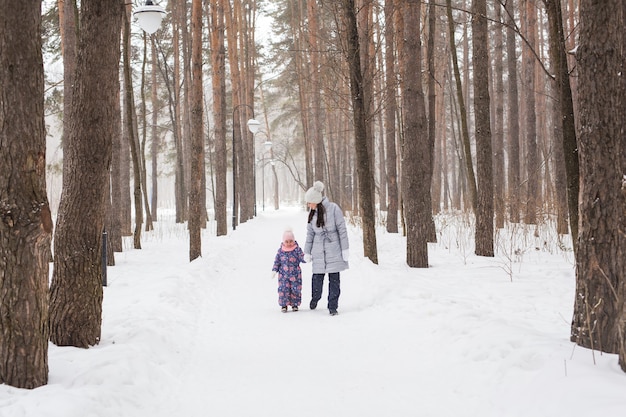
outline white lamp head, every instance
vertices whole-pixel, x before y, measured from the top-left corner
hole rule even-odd
[[[260,126],[260,122],[255,119],[249,119],[247,123],[248,127],[249,130],[254,134],[257,132]]]
[[[145,5],[137,8],[133,14],[139,25],[147,34],[152,34],[160,28],[162,19],[166,12],[161,6],[155,5],[152,0],[146,0]]]

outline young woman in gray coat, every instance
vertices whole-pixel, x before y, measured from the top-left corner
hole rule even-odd
[[[329,277],[328,309],[331,315],[337,315],[338,301],[340,293],[340,271],[348,269],[349,244],[344,216],[340,207],[323,196],[324,184],[317,180],[313,186],[306,192],[305,197],[309,211],[306,242],[304,250],[306,262],[312,262],[312,298],[310,304],[310,309],[315,309],[318,302],[321,298],[324,279],[326,272]]]

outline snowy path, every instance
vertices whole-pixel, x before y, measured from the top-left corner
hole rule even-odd
[[[86,350],[49,345],[50,383],[31,392],[0,385],[0,417],[244,417],[287,416],[310,417],[333,416],[360,417],[543,417],[622,416],[626,405],[626,375],[618,368],[617,357],[574,347],[568,340],[575,278],[570,254],[534,249],[535,242],[524,242],[525,254],[513,263],[505,257],[483,258],[473,256],[466,228],[442,224],[440,242],[429,247],[429,269],[408,269],[404,263],[404,238],[378,231],[379,266],[362,257],[362,244],[358,229],[350,227],[350,269],[341,275],[340,315],[331,318],[325,308],[326,289],[317,311],[309,310],[311,267],[303,265],[303,306],[299,312],[282,314],[277,303],[276,281],[270,278],[274,256],[285,227],[292,226],[301,245],[305,238],[306,213],[298,208],[264,212],[222,238],[207,230],[203,238],[203,257],[189,264],[186,226],[159,222],[156,231],[144,235],[142,251],[129,249],[116,255],[116,266],[109,268],[109,285],[105,290],[101,344]]]

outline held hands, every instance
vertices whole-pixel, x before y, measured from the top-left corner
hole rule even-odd
[[[311,262],[312,259],[310,254],[304,254],[304,261],[307,263]]]
[[[343,250],[342,253],[342,258],[344,262],[348,262],[349,256],[349,250]]]

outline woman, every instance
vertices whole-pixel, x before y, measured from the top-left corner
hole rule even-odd
[[[317,180],[313,186],[306,192],[305,197],[309,211],[306,242],[304,251],[306,262],[312,262],[312,299],[310,303],[310,309],[315,309],[318,302],[321,298],[324,279],[324,275],[328,272],[329,280],[328,310],[331,315],[337,315],[338,301],[340,293],[340,272],[348,268],[349,245],[346,226],[342,211],[338,205],[329,201],[322,193],[324,189],[324,184]]]

